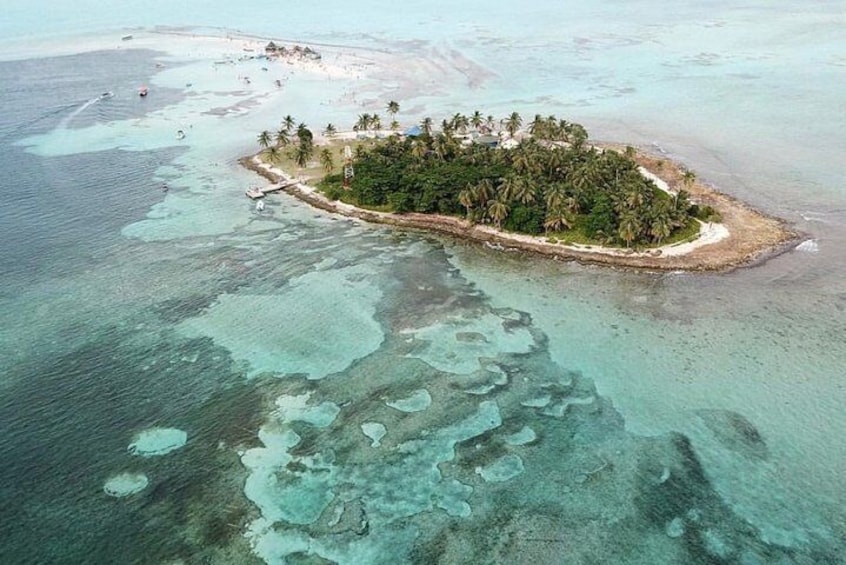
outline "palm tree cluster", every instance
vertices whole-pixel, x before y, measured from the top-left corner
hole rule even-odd
[[[274,135],[268,130],[261,131],[257,139],[259,145],[266,150],[267,159],[272,163],[278,162],[282,149],[291,146],[290,155],[300,168],[304,168],[312,158],[315,152],[313,134],[304,123],[300,123],[294,132],[295,119],[291,115],[287,115],[283,119],[279,128]],[[292,142],[292,133],[297,141]],[[334,126],[329,125],[334,131]]]
[[[530,126],[532,135],[524,139],[513,149],[494,148],[481,144],[462,144],[458,133],[472,126],[478,129],[489,126],[494,120],[483,119],[477,111],[469,119],[458,114],[442,122],[442,129],[435,133],[431,117],[421,121],[422,136],[404,139],[391,138],[370,148],[360,147],[355,156],[356,176],[347,197],[362,206],[387,206],[399,213],[411,211],[463,215],[472,222],[490,223],[499,228],[530,234],[578,229],[587,237],[598,242],[631,245],[658,243],[691,221],[690,204],[684,191],[674,198],[664,193],[640,173],[630,150],[623,154],[613,151],[601,151],[587,144],[588,134],[583,126],[550,117],[537,116]],[[322,187],[329,196],[339,196],[342,177],[336,174],[325,177]],[[503,128],[513,135],[523,123],[516,111],[500,122]]]
[[[359,115],[357,120],[352,129],[357,132],[366,132],[372,130],[380,130],[382,126],[381,121],[381,117],[377,114],[364,113]]]

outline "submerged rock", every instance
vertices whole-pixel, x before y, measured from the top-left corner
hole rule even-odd
[[[750,457],[764,458],[768,457],[768,448],[762,436],[755,426],[741,414],[727,410],[697,410],[696,414],[723,446],[734,451]]]
[[[487,482],[503,482],[509,480],[522,473],[524,470],[522,459],[517,455],[509,454],[500,458],[493,463],[484,467],[477,467],[475,471]]]
[[[671,538],[677,538],[681,536],[685,533],[685,527],[684,522],[680,517],[676,517],[667,524],[666,529],[666,534]]]
[[[387,429],[383,424],[376,422],[366,422],[361,424],[362,433],[371,439],[371,447],[378,447],[381,445],[380,440],[386,435]]]
[[[175,450],[185,445],[187,441],[187,432],[174,428],[151,428],[141,432],[135,436],[132,443],[129,444],[128,449],[132,454],[147,457],[163,455]]]
[[[524,426],[521,430],[513,434],[506,436],[505,439],[506,444],[514,446],[523,445],[530,443],[536,440],[537,436],[533,429],[528,426]]]
[[[135,494],[143,490],[147,487],[149,482],[147,476],[142,473],[132,473],[126,472],[111,477],[104,483],[103,490],[107,495],[119,498]]]
[[[431,397],[426,389],[418,389],[412,393],[412,395],[406,398],[393,401],[386,402],[386,405],[392,408],[408,413],[413,412],[417,412],[425,410],[431,405],[432,401]]]

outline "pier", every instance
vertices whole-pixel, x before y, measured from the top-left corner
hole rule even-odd
[[[268,194],[282,190],[284,190],[297,184],[299,181],[291,181],[286,183],[277,183],[263,187],[251,188],[246,191],[246,195],[253,200],[261,198]]]

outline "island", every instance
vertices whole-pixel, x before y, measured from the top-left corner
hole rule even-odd
[[[762,213],[698,180],[695,174],[676,162],[634,147],[590,142],[584,126],[555,117],[538,115],[525,127],[517,111],[499,120],[476,110],[471,116],[457,113],[436,126],[431,117],[402,132],[396,119],[400,104],[392,100],[386,107],[391,119],[389,128],[383,128],[379,114],[360,114],[351,131],[341,132],[331,123],[317,137],[306,125],[287,115],[276,132],[264,131],[257,137],[262,151],[240,162],[274,183],[248,194],[255,199],[280,189],[318,208],[371,222],[444,233],[507,250],[521,250],[561,259],[649,270],[672,271],[723,271],[763,260],[795,245],[800,236],[782,221]]]

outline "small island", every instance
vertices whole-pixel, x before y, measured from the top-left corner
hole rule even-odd
[[[697,181],[695,174],[673,162],[630,147],[590,143],[584,126],[551,116],[536,116],[524,130],[522,117],[516,112],[500,120],[477,111],[468,116],[459,113],[443,120],[437,130],[431,117],[402,132],[396,119],[400,104],[391,101],[386,108],[391,117],[390,128],[384,130],[378,114],[361,113],[351,132],[341,133],[329,123],[318,140],[307,126],[286,115],[275,134],[265,130],[257,137],[263,151],[241,162],[276,184],[250,194],[254,198],[279,188],[319,208],[369,221],[447,233],[505,249],[523,250],[563,259],[651,270],[722,271],[770,256],[796,242],[798,236],[781,221],[751,209],[736,200]]]

